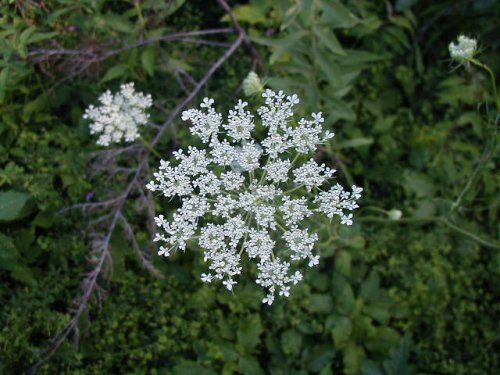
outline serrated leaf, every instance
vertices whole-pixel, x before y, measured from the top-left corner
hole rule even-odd
[[[25,216],[30,213],[30,205],[31,195],[27,193],[11,190],[4,192],[0,192],[0,221],[7,222],[13,221],[21,218]]]

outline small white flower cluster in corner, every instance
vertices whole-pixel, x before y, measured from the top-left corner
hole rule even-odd
[[[152,106],[152,101],[151,96],[135,91],[133,82],[121,85],[119,92],[113,95],[109,90],[103,93],[98,99],[101,104],[98,108],[92,105],[87,108],[83,117],[91,120],[90,129],[90,134],[99,134],[97,145],[107,146],[111,143],[118,143],[122,141],[131,142],[140,137],[138,126],[146,124],[149,116],[145,111]]]
[[[338,183],[326,190],[327,183],[333,178],[335,171],[307,156],[314,152],[318,145],[333,137],[333,133],[322,131],[322,113],[312,114],[312,118],[295,121],[292,109],[300,101],[296,95],[287,96],[267,89],[263,94],[266,104],[258,109],[259,121],[247,109],[247,103],[240,100],[226,120],[213,107],[214,100],[205,98],[200,109],[191,109],[184,112],[181,119],[192,122],[191,133],[199,137],[206,148],[200,149],[192,146],[174,153],[175,162],[162,161],[153,181],[146,188],[160,193],[170,200],[176,197],[180,200],[180,206],[169,220],[162,214],[155,219],[160,231],[154,239],[161,242],[159,255],[169,256],[175,250],[185,250],[188,240],[196,240],[204,252],[204,260],[209,263],[209,273],[202,275],[202,282],[221,281],[230,291],[236,283],[235,277],[241,273],[242,257],[256,260],[258,273],[256,283],[268,291],[263,303],[272,304],[276,294],[287,297],[290,293],[290,286],[298,283],[302,278],[302,273],[291,266],[304,261],[311,267],[319,264],[319,257],[313,250],[319,235],[309,232],[303,224],[304,220],[320,212],[331,218],[338,216],[342,224],[352,225],[352,214],[347,213],[358,207],[357,202],[361,195],[361,188],[352,185],[352,192],[347,191]]]
[[[467,61],[473,58],[476,53],[477,46],[477,42],[476,40],[463,35],[457,37],[458,43],[456,44],[452,42],[449,45],[449,51],[451,58],[455,60],[460,63],[467,63]]]

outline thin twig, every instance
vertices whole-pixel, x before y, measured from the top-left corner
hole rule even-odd
[[[79,335],[78,325],[79,319],[83,312],[87,310],[89,300],[98,287],[97,281],[99,276],[102,272],[106,261],[111,262],[110,245],[110,241],[119,220],[124,224],[124,230],[130,232],[131,230],[128,222],[123,218],[122,211],[128,197],[138,184],[139,178],[144,172],[148,170],[149,150],[145,149],[138,167],[133,177],[129,182],[123,194],[116,198],[111,221],[108,228],[107,234],[99,244],[98,248],[100,252],[99,256],[94,259],[96,265],[93,269],[83,281],[83,293],[78,300],[72,318],[60,334],[56,336],[53,343],[42,356],[44,357],[30,369],[30,373],[34,374],[43,363],[47,362],[50,358],[59,348],[67,337],[73,332]],[[241,33],[238,38],[232,43],[230,47],[208,70],[205,75],[198,83],[186,98],[171,111],[168,117],[159,130],[155,137],[151,142],[152,147],[157,144],[168,127],[173,123],[180,113],[196,96],[202,88],[227,59],[233,54],[243,41],[243,37]],[[139,249],[138,245],[134,236],[131,237],[133,245]],[[150,215],[155,213],[149,208]]]

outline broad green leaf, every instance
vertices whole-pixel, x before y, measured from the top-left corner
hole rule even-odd
[[[345,56],[346,54],[343,49],[334,32],[329,28],[325,27],[321,27],[313,27],[313,33],[318,37],[319,41],[333,53],[338,55]]]
[[[337,273],[334,273],[332,284],[332,288],[333,296],[335,300],[335,308],[340,314],[349,316],[355,307],[355,300],[354,293],[350,285],[344,277]]]
[[[301,0],[301,9],[302,9],[301,13],[302,21],[303,19],[305,25],[308,26],[311,24],[312,18],[311,18],[313,10],[314,2],[314,0]]]
[[[35,286],[37,285],[37,281],[32,272],[31,269],[21,264],[16,264],[13,268],[10,273],[10,276],[14,279],[24,283],[31,286]]]
[[[244,375],[264,375],[264,372],[260,366],[258,362],[254,357],[246,356],[245,357],[241,357],[238,364],[239,366],[239,371]]]
[[[350,28],[357,24],[359,20],[346,6],[342,5],[340,1],[324,0],[320,0],[320,8],[322,12],[322,23],[331,27],[336,28]]]
[[[409,190],[414,192],[418,197],[430,197],[434,196],[436,189],[435,185],[431,178],[427,175],[423,173],[409,170],[406,170],[404,174],[404,181],[405,185]]]
[[[353,329],[351,320],[347,317],[339,316],[334,319],[334,326],[331,332],[334,343],[335,349],[341,349],[348,341],[352,333],[352,329]]]
[[[343,65],[353,65],[358,64],[360,65],[372,62],[379,61],[384,59],[384,57],[375,54],[370,52],[365,51],[348,49],[344,49],[345,54],[339,62]]]
[[[315,50],[315,57],[321,71],[325,76],[326,80],[331,86],[332,90],[336,90],[342,86],[342,72],[338,64],[330,59],[328,59],[326,54],[319,50]]]
[[[290,34],[283,38],[277,39],[266,38],[258,37],[252,37],[251,39],[256,42],[256,43],[273,47],[273,52],[270,58],[270,63],[272,64],[280,59],[285,53],[290,52],[293,47],[297,43],[309,33],[304,30]]]
[[[142,66],[147,73],[151,76],[154,76],[155,63],[156,51],[154,47],[149,47],[142,51],[141,56],[141,60]]]
[[[28,44],[32,43],[36,43],[45,40],[50,39],[60,34],[57,32],[39,32],[41,33],[36,33],[31,36],[28,40],[27,42]]]
[[[324,367],[329,365],[334,357],[335,356],[335,352],[331,345],[323,345],[319,346],[308,347],[308,351],[305,356],[306,361],[307,365],[307,369],[312,372],[317,372],[321,371]]]
[[[413,373],[412,367],[409,363],[409,354],[410,340],[409,336],[405,336],[401,341],[399,346],[395,349],[391,350],[389,359],[385,360],[383,365],[387,375],[409,375]]]
[[[366,358],[365,357],[362,361],[361,366],[361,374],[364,375],[385,375],[383,371],[372,361]]]
[[[252,314],[239,321],[239,328],[237,334],[237,341],[245,348],[246,352],[252,351],[258,344],[260,340],[260,336],[263,330],[262,327],[260,316],[256,314]]]
[[[134,25],[130,22],[124,16],[120,16],[116,14],[113,14],[109,13],[111,14],[107,14],[101,19],[104,21],[105,25],[112,29],[116,31],[125,33],[129,34],[134,29]]]
[[[212,375],[216,373],[212,370],[210,370],[205,368],[199,364],[193,361],[184,361],[184,362],[174,367],[172,373],[174,375]]]
[[[351,273],[351,256],[349,252],[345,251],[339,251],[335,258],[335,264],[334,262],[335,271],[344,276],[349,277]]]
[[[311,294],[310,298],[310,302],[307,308],[310,312],[323,313],[327,314],[333,311],[333,301],[330,295],[326,294]]]
[[[120,64],[112,67],[108,70],[104,76],[100,81],[101,84],[108,81],[124,76],[128,69],[128,66],[125,64]]]
[[[360,291],[360,295],[365,301],[370,302],[376,302],[379,297],[380,287],[380,279],[376,271],[372,270],[368,276],[364,281],[361,286]]]
[[[281,345],[285,354],[290,355],[296,355],[300,353],[302,344],[302,336],[297,330],[291,329],[284,332],[281,337]]]
[[[169,57],[167,60],[166,65],[167,69],[169,72],[182,71],[188,72],[193,70],[193,67],[184,61],[176,59]]]
[[[31,195],[27,193],[11,190],[9,191],[0,192],[0,221],[7,222],[13,221],[21,218],[29,214],[31,210],[31,206],[30,203],[31,199]]]
[[[0,233],[0,261],[17,259],[16,258],[18,257],[18,252],[15,246],[12,238]]]
[[[5,67],[0,73],[0,104],[2,104],[5,98],[6,93],[7,89],[7,85],[9,77],[10,71],[9,67]]]
[[[363,146],[367,146],[373,144],[374,141],[373,138],[363,137],[358,137],[360,138],[355,138],[335,144],[335,148],[337,149],[352,148]]]
[[[344,371],[346,375],[352,375],[359,374],[361,366],[362,361],[366,356],[363,348],[357,345],[353,341],[346,346],[343,352]]]

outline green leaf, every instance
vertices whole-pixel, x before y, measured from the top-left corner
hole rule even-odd
[[[308,352],[306,356],[307,369],[312,372],[318,372],[322,370],[326,366],[331,363],[335,355],[335,352],[331,345],[320,345],[322,346],[308,347]]]
[[[252,351],[258,344],[260,340],[260,336],[263,330],[262,327],[260,316],[256,314],[252,314],[239,321],[239,328],[237,334],[237,342],[243,346],[247,352]]]
[[[335,148],[337,149],[352,148],[371,145],[374,141],[373,138],[363,137],[358,137],[360,138],[355,138],[342,142],[335,144]]]
[[[361,366],[361,371],[362,375],[385,375],[381,369],[372,361],[368,359],[364,358],[362,361]]]
[[[372,270],[366,279],[362,284],[360,290],[360,295],[365,301],[370,302],[375,302],[379,298],[380,286],[380,279],[376,271]]]
[[[27,193],[10,190],[11,191],[0,192],[0,221],[7,222],[14,221],[26,216],[31,212],[31,195]]]
[[[325,76],[332,89],[333,90],[337,90],[343,86],[342,77],[342,72],[338,64],[333,61],[328,59],[326,54],[319,50],[315,50],[315,54],[314,55],[319,66],[321,70]]]
[[[34,34],[28,39],[27,44],[36,43],[45,40],[53,38],[55,36],[59,35],[59,33],[57,32],[42,32]]]
[[[310,302],[307,308],[309,311],[317,313],[324,313],[326,314],[332,312],[334,307],[332,299],[330,295],[326,294],[312,294],[310,297]]]
[[[322,19],[323,23],[331,27],[338,28],[350,28],[359,23],[359,19],[345,6],[340,3],[340,1],[322,0],[320,2],[320,8],[322,11]]]
[[[6,92],[7,92],[8,82],[10,71],[9,67],[5,67],[0,73],[0,104],[2,104],[5,98]]]
[[[356,345],[355,343],[351,342],[347,346],[343,352],[344,356],[343,355],[344,369],[346,375],[351,375],[358,374],[360,371],[362,361],[365,357],[365,353],[362,347]]]
[[[17,258],[18,256],[18,252],[15,246],[12,238],[0,233],[0,259],[1,261],[8,260],[12,260]]]
[[[104,23],[110,28],[116,31],[125,33],[130,34],[132,30],[133,32],[134,26],[128,19],[127,20],[124,16],[120,16],[116,14],[108,14],[103,17],[103,19]]]
[[[354,65],[361,65],[369,63],[376,61],[379,61],[384,59],[383,57],[370,52],[358,50],[344,49],[345,55],[339,62],[343,65],[351,66]]]
[[[412,368],[408,362],[409,358],[409,352],[410,340],[409,336],[406,336],[401,339],[400,345],[396,349],[391,350],[389,359],[385,360],[383,364],[385,370],[388,375],[409,375],[414,372]]]
[[[334,341],[334,345],[336,349],[341,349],[348,341],[352,333],[352,329],[353,329],[351,320],[347,317],[340,316],[333,319],[334,326],[331,332]]]
[[[154,47],[149,47],[151,48],[146,48],[141,54],[141,62],[144,69],[150,76],[154,76],[155,63],[156,51]]]
[[[327,47],[331,52],[338,55],[345,56],[346,54],[336,36],[334,32],[330,28],[324,27],[313,27],[313,31],[323,45]]]
[[[253,357],[241,357],[238,364],[239,366],[239,370],[242,374],[247,375],[264,375],[264,372],[260,366],[257,360]]]
[[[273,52],[270,57],[270,64],[272,64],[279,60],[285,53],[290,52],[293,47],[304,37],[309,33],[304,30],[290,34],[285,37],[280,39],[276,39],[257,37],[253,37],[251,38],[254,42],[268,46],[273,47]]]
[[[199,364],[193,361],[187,361],[175,366],[173,369],[172,374],[175,375],[211,375],[216,373],[212,370],[210,370],[205,368]]]
[[[302,344],[302,336],[297,330],[291,329],[284,332],[281,337],[281,345],[285,354],[290,355],[298,355],[300,352]]]
[[[113,66],[109,69],[101,80],[100,82],[101,84],[108,81],[124,76],[128,69],[128,66],[125,64],[121,64]]]
[[[335,306],[337,310],[340,314],[348,316],[352,312],[355,307],[355,299],[353,291],[350,285],[344,277],[337,273],[334,273],[333,282],[332,288],[335,300]]]

